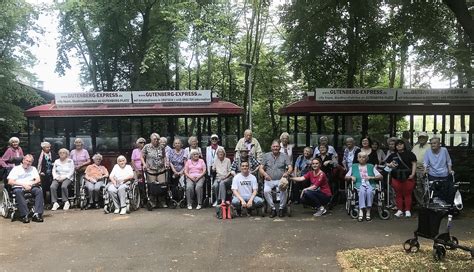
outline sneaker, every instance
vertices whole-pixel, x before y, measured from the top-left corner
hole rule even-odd
[[[64,210],[68,210],[70,208],[70,204],[68,200],[67,202],[65,202],[63,209]]]
[[[26,224],[29,223],[30,223],[30,219],[29,219],[28,215],[22,218],[21,219],[22,222]]]
[[[277,216],[277,212],[276,209],[272,209],[271,212],[270,218],[273,218]]]
[[[394,216],[399,218],[403,216],[405,214],[400,210],[398,210],[394,215]]]
[[[217,201],[215,201],[212,205],[212,207],[216,207],[217,205]]]
[[[196,208],[196,210],[200,210],[202,208],[201,205],[197,205]]]
[[[60,206],[56,201],[53,205],[51,210],[54,211],[56,211],[59,207]]]
[[[39,214],[35,213],[32,218],[32,221],[39,223],[44,222],[44,221],[41,215]]]
[[[189,209],[187,210],[192,210],[192,206],[190,205],[189,204],[187,208]]]
[[[119,214],[120,210],[121,209],[117,208],[114,210],[114,214]]]
[[[325,214],[326,214],[327,211],[322,205],[315,214],[312,214],[317,217],[324,215]]]
[[[125,215],[126,213],[126,207],[122,207],[124,208],[121,208],[120,213],[120,215]]]
[[[408,218],[412,217],[411,216],[411,212],[410,211],[406,211],[405,213],[405,217]]]

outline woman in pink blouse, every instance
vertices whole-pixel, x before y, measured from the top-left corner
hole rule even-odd
[[[131,160],[131,165],[133,169],[137,179],[140,192],[141,200],[141,205],[145,205],[146,198],[145,185],[143,177],[143,168],[141,159],[142,155],[142,150],[145,144],[146,144],[146,140],[141,137],[136,140],[136,148],[132,151]]]
[[[24,155],[22,149],[19,145],[20,141],[17,137],[11,137],[9,140],[9,145],[10,145],[5,152],[0,160],[0,163],[2,167],[7,168],[12,168],[16,165],[20,164]]]
[[[190,159],[186,161],[184,172],[186,179],[186,194],[188,209],[192,210],[193,199],[195,192],[197,197],[197,204],[196,208],[197,210],[201,209],[202,205],[203,195],[203,188],[205,176],[207,170],[206,165],[203,159],[200,159],[200,152],[194,149],[190,153]]]

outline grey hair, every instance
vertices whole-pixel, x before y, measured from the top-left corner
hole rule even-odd
[[[74,141],[74,144],[80,143],[84,145],[84,141],[80,138],[76,138]]]
[[[346,144],[348,141],[355,142],[355,141],[353,137],[349,137],[345,139]]]
[[[146,143],[146,139],[145,139],[142,137],[141,137],[136,140],[136,144],[138,144],[142,142]]]
[[[182,145],[182,140],[179,138],[175,138],[173,142],[173,146],[177,141]]]
[[[23,158],[23,159],[28,157],[32,159],[33,162],[34,160],[34,156],[30,154],[26,154]]]
[[[192,149],[190,152],[190,156],[193,156],[195,154],[200,154],[200,152],[196,149]]]
[[[430,143],[432,140],[436,140],[436,139],[440,142],[441,142],[441,138],[439,136],[435,135],[430,139]]]
[[[58,155],[60,153],[65,153],[68,157],[70,153],[68,149],[64,148],[62,148],[58,151]]]
[[[323,140],[323,139],[327,141],[329,141],[328,137],[326,136],[321,136],[319,139],[319,141]]]
[[[45,141],[46,142],[43,142],[40,144],[41,148],[44,148],[48,146],[52,146],[51,145],[50,143]]]
[[[216,154],[220,152],[223,152],[225,158],[226,155],[226,152],[224,148],[220,146],[219,146],[216,151]]]
[[[165,137],[161,137],[160,136],[159,141],[164,143],[165,145],[168,141],[169,140]]]
[[[288,138],[289,140],[290,136],[289,133],[285,132],[283,132],[280,136],[280,138],[278,139],[282,140],[282,138]]]
[[[152,133],[150,136],[150,138],[151,140],[156,139],[160,139],[160,135],[157,133]]]
[[[244,132],[244,135],[248,134],[252,134],[252,130],[248,129],[247,128]]]
[[[121,155],[117,157],[117,163],[122,160],[126,160],[124,161],[127,162],[127,160],[125,156]]]
[[[20,143],[20,141],[18,137],[11,137],[9,140],[9,144],[11,144],[15,142]]]
[[[98,159],[101,160],[103,159],[103,156],[101,154],[97,153],[91,158],[94,160]]]
[[[189,136],[188,143],[190,145],[192,144],[190,143],[194,140],[198,141],[197,137],[195,136],[191,136],[190,138]]]
[[[359,152],[358,155],[358,157],[366,157],[367,159],[368,155],[366,152]]]
[[[389,144],[391,142],[395,142],[399,139],[396,137],[391,137],[387,139],[387,144]]]
[[[304,151],[309,151],[311,154],[313,151],[311,147],[306,147],[305,146]]]

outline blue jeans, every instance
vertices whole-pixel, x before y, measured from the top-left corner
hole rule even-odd
[[[263,199],[257,196],[255,196],[253,200],[253,203],[252,208],[258,208],[263,207]],[[241,209],[241,204],[240,199],[233,195],[232,204],[236,209]],[[250,196],[246,196],[248,197],[242,197],[246,203],[250,198]]]

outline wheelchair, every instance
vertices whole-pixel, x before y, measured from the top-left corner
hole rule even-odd
[[[444,208],[451,209],[455,212],[460,212],[463,208],[462,198],[460,192],[459,187],[463,185],[469,185],[469,182],[460,182],[455,180],[455,174],[451,174],[445,179],[438,179],[433,177],[430,179],[428,175],[425,175],[423,184],[424,190],[423,198],[424,202],[422,206],[429,208]]]
[[[1,199],[0,208],[0,212],[3,217],[7,219],[9,218],[13,221],[20,216],[18,214],[18,209],[16,201],[16,196],[12,189],[10,185],[6,184],[3,189],[3,194]],[[33,215],[34,211],[35,199],[31,192],[25,192],[25,198],[28,208],[29,212],[29,216]]]
[[[79,206],[81,210],[82,210],[86,209],[87,205],[89,202],[89,192],[87,186],[84,184],[86,184],[86,180],[84,176],[83,176],[80,181],[79,200]],[[101,180],[100,178],[97,182],[102,182],[105,184],[101,187],[100,191],[103,191],[103,188],[107,182],[107,178],[103,178]],[[102,194],[100,198],[99,196],[99,204],[100,202],[104,203],[103,196]],[[101,198],[102,196],[102,200]]]
[[[386,192],[388,188],[384,189],[382,185],[382,181],[380,179],[373,191],[374,195],[372,206],[372,208],[376,207],[378,215],[380,219],[385,220],[389,219],[391,216],[390,210],[386,207]],[[358,190],[355,188],[354,181],[349,181],[351,182],[346,181],[346,208],[347,214],[351,216],[352,219],[357,219],[359,215],[358,194]]]
[[[140,207],[140,203],[141,199],[140,197],[140,193],[137,180],[133,179],[133,180],[126,181],[127,186],[126,191],[126,212],[129,213],[132,211],[137,211]],[[110,184],[107,178],[107,182],[102,190],[102,195],[104,203],[103,209],[105,214],[112,213],[115,209],[114,204],[111,198],[107,189]]]

